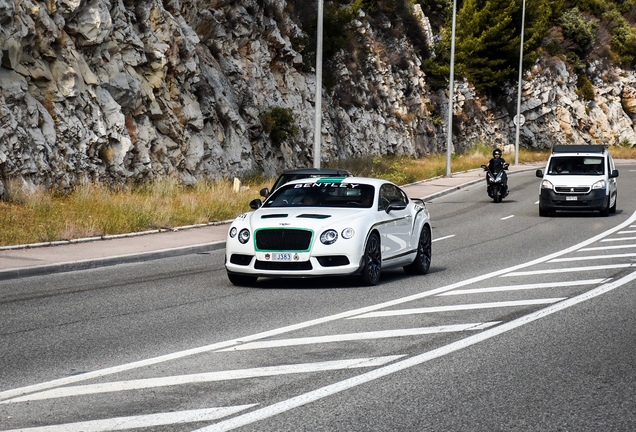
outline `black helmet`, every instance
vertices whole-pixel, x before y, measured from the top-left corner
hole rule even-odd
[[[493,158],[494,157],[497,155],[502,156],[502,151],[499,149],[495,149],[492,154],[493,154]]]

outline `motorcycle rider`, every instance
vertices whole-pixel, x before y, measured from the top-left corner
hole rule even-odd
[[[490,172],[495,173],[502,171],[503,173],[503,179],[502,184],[504,188],[502,195],[502,198],[507,196],[508,194],[507,175],[503,169],[503,167],[506,163],[505,159],[502,156],[502,151],[499,149],[494,149],[492,155],[493,153],[493,158],[489,162],[487,166]]]

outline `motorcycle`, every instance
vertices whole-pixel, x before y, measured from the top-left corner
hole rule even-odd
[[[509,168],[509,164],[507,163],[497,167],[494,172],[489,169],[486,164],[481,166],[487,173],[486,177],[487,183],[487,192],[490,198],[492,198],[495,203],[499,203],[504,198],[508,195],[507,176],[505,172]]]

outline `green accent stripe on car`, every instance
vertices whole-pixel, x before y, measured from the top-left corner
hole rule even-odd
[[[321,178],[316,181],[316,183],[320,184],[323,183],[340,183],[346,178],[344,177],[328,177],[326,178]]]

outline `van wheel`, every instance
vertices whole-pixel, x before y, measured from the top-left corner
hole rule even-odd
[[[608,200],[608,203],[606,207],[600,211],[600,216],[605,217],[609,216],[610,212],[610,205]]]
[[[617,209],[617,197],[615,194],[614,198],[614,202],[612,206],[610,207],[609,212],[611,214],[615,214]]]

